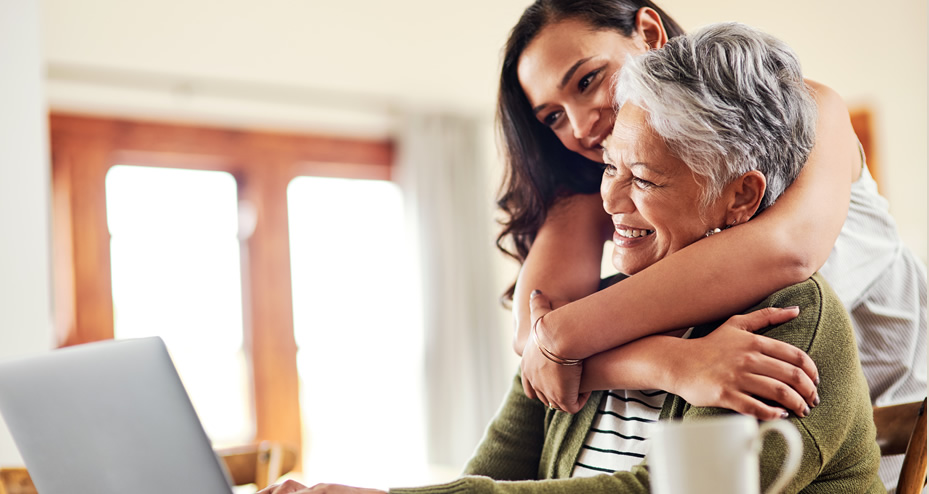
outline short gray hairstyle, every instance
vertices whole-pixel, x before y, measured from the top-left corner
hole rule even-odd
[[[758,170],[766,177],[767,187],[758,212],[770,206],[797,177],[814,144],[817,110],[809,88],[804,82],[799,62],[795,54],[784,42],[738,22],[711,25],[690,34],[673,38],[662,48],[627,60],[616,81],[615,100],[618,109],[628,101],[648,111],[648,123],[667,145],[672,153],[705,180],[704,207],[717,199],[726,185],[748,171]]]

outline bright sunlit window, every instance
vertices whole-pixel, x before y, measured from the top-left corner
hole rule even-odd
[[[106,202],[108,226],[111,236],[111,263],[115,338],[160,336],[164,339],[186,388],[209,436],[216,445],[248,443],[254,435],[251,395],[243,346],[242,298],[238,233],[238,206],[236,181],[229,173],[120,165],[112,168],[106,177]]]
[[[304,477],[308,483],[329,482],[381,488],[427,482],[423,416],[423,339],[418,305],[418,277],[404,232],[403,200],[398,186],[387,181],[300,177],[290,183],[288,194],[294,312],[304,436]]]

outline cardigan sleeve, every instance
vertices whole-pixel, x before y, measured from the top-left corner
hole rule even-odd
[[[490,494],[555,494],[559,493],[614,494],[618,492],[632,494],[645,494],[649,493],[647,469],[639,465],[631,471],[585,478],[552,479],[538,480],[541,459],[546,433],[552,433],[547,429],[550,425],[544,405],[525,396],[519,374],[513,379],[513,385],[503,405],[488,427],[473,457],[465,468],[464,477],[445,484],[423,487],[390,489],[392,494],[449,494],[453,493]]]
[[[649,494],[648,472],[643,466],[635,466],[630,472],[618,472],[612,475],[599,475],[592,477],[520,481],[496,481],[487,477],[468,476],[446,484],[427,487],[389,490],[391,494],[582,494]]]
[[[539,465],[545,439],[545,408],[540,402],[528,398],[524,393],[521,382],[521,377],[518,372],[513,380],[511,388],[503,404],[485,431],[485,434],[465,468],[464,475],[483,476],[498,480],[535,480],[538,475]]]

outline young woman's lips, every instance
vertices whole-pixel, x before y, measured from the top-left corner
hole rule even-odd
[[[591,141],[589,148],[599,151],[602,151],[602,144],[604,140],[608,137],[612,130],[610,129],[601,133],[598,137]]]
[[[602,142],[612,133],[615,122],[615,111],[610,109],[610,116],[614,118],[602,120],[602,126],[593,134],[598,136],[591,140],[589,147],[593,149],[602,150]]]
[[[593,141],[591,145],[588,146],[585,153],[591,153],[587,157],[592,160],[601,163],[603,162],[603,157],[604,149],[602,144],[606,136],[604,136]]]
[[[613,241],[617,246],[626,247],[632,247],[646,241],[656,231],[646,229],[629,227],[622,225],[620,225],[615,228],[613,236]]]

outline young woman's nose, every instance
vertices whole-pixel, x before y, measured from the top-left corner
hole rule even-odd
[[[591,108],[576,107],[566,109],[572,128],[575,139],[582,141],[589,137],[599,117],[599,113]]]

